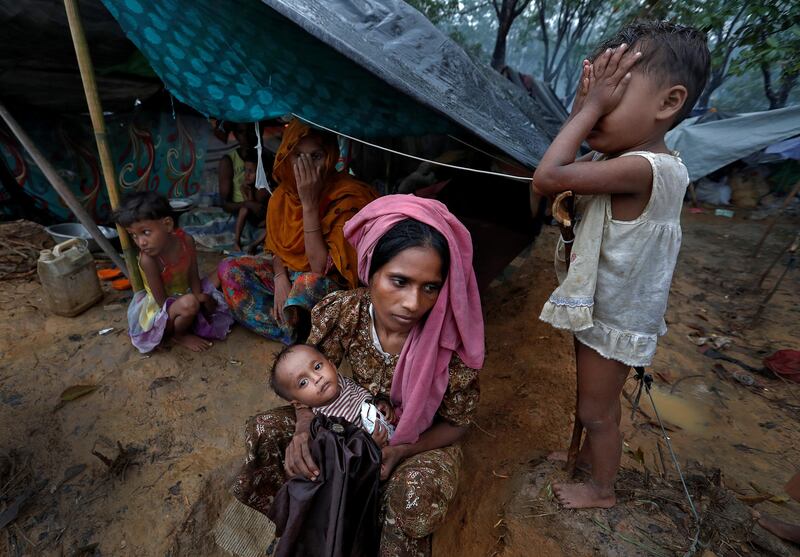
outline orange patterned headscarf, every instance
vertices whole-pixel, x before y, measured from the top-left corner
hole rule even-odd
[[[351,289],[358,285],[358,266],[356,252],[344,238],[343,229],[345,223],[362,208],[377,197],[374,191],[367,185],[351,177],[346,171],[339,172],[335,169],[339,158],[338,144],[334,136],[314,129],[297,119],[293,119],[284,130],[282,142],[276,156],[273,168],[273,177],[278,185],[268,204],[266,249],[279,257],[291,271],[310,271],[310,266],[306,255],[303,229],[302,206],[299,198],[291,160],[291,156],[300,141],[311,134],[319,137],[325,153],[322,175],[324,184],[319,207],[322,232],[333,265]]]

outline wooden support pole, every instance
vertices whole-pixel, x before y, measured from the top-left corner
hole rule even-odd
[[[99,154],[102,172],[111,206],[115,210],[119,206],[120,200],[119,193],[117,189],[115,169],[110,152],[103,113],[97,89],[93,67],[82,23],[80,17],[77,0],[64,0],[65,7],[86,98]],[[137,257],[126,231],[122,226],[117,225],[121,245],[127,266],[128,274],[134,291],[143,290],[143,284],[138,270]]]
[[[50,183],[79,221],[101,248],[122,271],[128,276],[125,263],[107,239],[101,232],[94,221],[63,180],[55,169],[38,149],[32,141],[4,106],[0,102],[0,116],[6,123],[11,131],[41,170]]]

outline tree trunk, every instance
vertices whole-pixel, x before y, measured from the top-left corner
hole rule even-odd
[[[500,71],[506,64],[506,56],[507,38],[511,28],[515,20],[523,11],[530,4],[531,0],[492,0],[492,4],[495,10],[498,22],[498,27],[495,45],[491,61],[491,65],[495,70]]]
[[[499,71],[506,66],[506,58],[507,38],[511,25],[509,20],[507,20],[498,22],[498,28],[495,45],[491,60],[491,65],[495,70]]]
[[[796,84],[800,75],[796,72],[782,73],[777,91],[775,89],[773,81],[771,68],[766,64],[762,64],[761,67],[764,84],[765,95],[769,101],[769,110],[784,108],[787,102],[789,94]]]

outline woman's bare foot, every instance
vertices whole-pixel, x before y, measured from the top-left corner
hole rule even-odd
[[[177,334],[172,337],[176,343],[192,351],[197,352],[205,351],[213,345],[211,342],[192,334]]]
[[[578,509],[581,508],[610,508],[614,506],[616,502],[616,498],[612,490],[608,493],[595,486],[590,483],[580,483],[578,484],[554,484],[553,489],[560,503],[566,508]]]
[[[568,451],[553,451],[547,456],[547,460],[553,462],[561,462],[566,463],[568,458]],[[576,468],[584,472],[589,473],[591,472],[591,463],[587,461],[581,460],[580,455],[576,463]]]
[[[761,515],[757,517],[758,519],[758,523],[765,529],[782,539],[792,542],[796,544],[800,544],[800,525],[793,524],[782,521],[769,515]]]

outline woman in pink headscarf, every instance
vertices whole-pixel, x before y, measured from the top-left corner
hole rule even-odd
[[[400,418],[389,446],[383,448],[381,477],[383,485],[381,556],[430,555],[431,534],[443,521],[456,490],[462,456],[458,443],[476,413],[479,396],[477,369],[483,366],[484,350],[483,318],[472,263],[472,244],[468,231],[439,201],[392,194],[371,202],[347,223],[344,234],[358,254],[360,280],[366,287],[330,294],[312,310],[312,331],[309,338],[337,367],[346,359],[352,368],[354,380],[375,395],[389,396]],[[247,428],[248,460],[233,491],[241,501],[265,513],[286,475],[313,478],[320,472],[308,449],[311,412],[288,406],[253,417]]]

